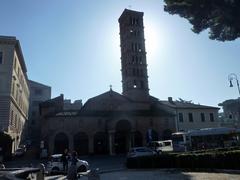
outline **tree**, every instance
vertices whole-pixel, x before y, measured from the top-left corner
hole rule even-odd
[[[192,30],[193,32],[198,33],[202,32],[204,30],[209,29],[209,38],[214,40],[225,41],[229,41],[234,40],[240,37],[240,0],[165,0],[164,10],[169,13],[173,15],[173,14],[177,14],[181,17],[185,18],[193,25]]]

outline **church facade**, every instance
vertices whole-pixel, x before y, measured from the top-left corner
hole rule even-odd
[[[122,79],[123,93],[119,94],[111,89],[109,91],[88,100],[81,109],[80,111],[61,112],[61,108],[52,108],[53,112],[48,110],[55,106],[50,102],[44,103],[50,105],[42,106],[42,131],[41,135],[45,146],[50,153],[60,153],[66,148],[77,151],[80,155],[92,153],[99,154],[105,154],[126,153],[130,147],[146,145],[147,141],[167,138],[175,129],[174,115],[168,107],[161,105],[157,99],[149,95],[146,55],[144,39],[143,13],[125,9],[119,19],[121,49]],[[50,101],[57,101],[57,104],[61,104],[63,109],[63,97],[61,96]]]
[[[148,78],[144,34],[143,17],[143,13],[131,10],[125,9],[119,19],[121,50],[121,58],[122,86],[123,90],[122,94],[116,92],[111,89],[104,93],[89,99],[80,110],[70,110],[64,111],[64,100],[63,95],[45,102],[40,105],[41,118],[41,131],[42,147],[48,150],[49,154],[58,153],[62,153],[64,149],[76,150],[79,155],[92,154],[119,154],[128,152],[130,147],[142,146],[146,145],[149,141],[163,139],[170,139],[171,133],[176,131],[176,114],[172,107],[168,106],[149,94]]]

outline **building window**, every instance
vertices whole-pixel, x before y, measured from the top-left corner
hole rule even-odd
[[[192,113],[188,113],[189,121],[189,122],[193,122],[193,114]]]
[[[183,122],[183,113],[179,113],[178,115],[179,119],[179,122]]]
[[[14,114],[12,109],[11,112],[11,120],[10,124],[13,125],[14,119]]]
[[[141,88],[144,89],[145,88],[144,81],[141,80],[140,83],[141,81]]]
[[[229,116],[229,119],[232,119],[233,118],[231,113]]]
[[[214,114],[212,113],[210,113],[210,121],[213,122],[214,122]]]
[[[203,113],[201,113],[201,121],[204,122],[205,122],[205,114]]]
[[[42,89],[35,89],[34,93],[36,94],[34,95],[42,95],[43,93]]]
[[[3,64],[3,52],[0,52],[0,64]]]

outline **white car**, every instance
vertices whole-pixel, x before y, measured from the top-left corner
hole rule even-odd
[[[63,172],[63,164],[61,160],[62,154],[53,154],[55,155],[51,155],[51,157],[50,161],[47,162],[46,169],[49,174],[58,173]],[[77,166],[77,172],[84,172],[88,170],[89,169],[89,165],[87,161],[82,160],[78,159]],[[69,160],[68,167],[70,167],[71,163]]]
[[[136,157],[145,156],[152,156],[157,154],[156,152],[149,148],[145,147],[134,147],[133,149],[132,147],[127,155],[128,158]]]

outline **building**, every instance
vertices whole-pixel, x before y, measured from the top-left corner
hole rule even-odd
[[[28,119],[29,97],[29,90],[28,83],[27,70],[21,48],[19,40],[14,37],[0,36],[0,129],[4,137],[9,136],[10,141],[1,140],[3,136],[0,137],[0,141],[4,141],[4,144],[0,143],[4,147],[2,147],[6,157],[10,156],[12,151],[14,151],[18,146],[22,137],[22,134],[25,123]]]
[[[74,109],[64,109],[64,99],[62,95],[41,104],[41,120],[42,130],[41,128],[42,147],[46,148],[50,154],[55,153],[62,153],[66,147],[71,150],[76,150],[80,155],[89,154],[117,154],[126,153],[131,147],[147,145],[147,143],[154,140],[169,139],[172,133],[180,129],[184,130],[194,127],[185,122],[181,127],[177,125],[176,113],[180,112],[184,113],[191,112],[194,119],[197,111],[208,113],[213,113],[214,122],[208,123],[205,125],[193,121],[196,126],[207,127],[209,124],[212,128],[216,126],[215,119],[215,112],[219,109],[210,107],[191,104],[184,109],[184,103],[175,105],[164,101],[159,101],[156,97],[150,96],[149,91],[147,65],[145,46],[143,18],[143,13],[131,10],[125,9],[119,19],[121,50],[122,94],[116,92],[110,88],[110,90],[87,100],[80,110]]]
[[[225,101],[221,103],[219,103],[219,106],[221,106],[223,110],[223,113],[221,115],[221,126],[223,127],[227,127],[240,128],[240,98],[236,99],[230,99]]]
[[[80,110],[82,107],[82,100],[76,100],[72,103],[70,99],[65,99],[64,102],[64,110]]]
[[[35,144],[39,145],[40,139],[40,122],[39,105],[40,103],[48,100],[51,99],[51,87],[31,80],[29,80],[30,96],[29,118],[28,125],[27,124],[28,129],[27,133],[28,135],[28,139],[29,139]]]
[[[187,101],[181,100],[173,101],[172,97],[168,97],[168,101],[161,101],[161,104],[162,103],[172,108],[173,108],[174,111],[176,115],[175,118],[176,130],[179,131],[184,131],[200,129],[205,128],[216,127],[220,127],[220,123],[218,117],[218,112],[220,108],[202,105],[192,103],[191,101]]]
[[[167,106],[163,106],[159,103],[158,99],[149,95],[146,56],[144,38],[143,13],[125,9],[119,19],[121,46],[122,80],[123,93],[119,94],[111,89],[104,93],[89,99],[83,106],[80,111],[62,111],[58,104],[63,104],[63,99],[61,96],[56,98],[57,103],[49,102],[43,103],[42,110],[41,109],[43,118],[41,123],[43,127],[42,132],[42,138],[50,153],[62,152],[64,148],[75,149],[80,154],[96,153],[98,154],[107,153],[111,154],[127,152],[131,146],[141,146],[151,140],[161,139],[169,135],[175,131],[174,115]],[[57,107],[53,108],[55,104]],[[62,102],[59,102],[61,98]]]

